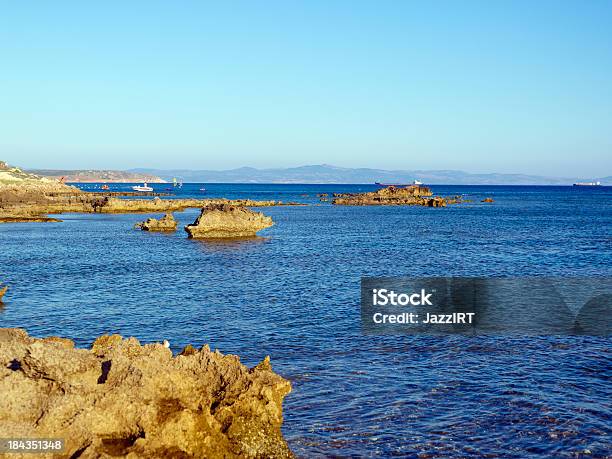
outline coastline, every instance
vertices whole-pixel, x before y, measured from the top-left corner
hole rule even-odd
[[[54,336],[40,339],[29,336],[24,330],[0,328],[0,389],[3,395],[0,401],[0,416],[4,437],[19,438],[58,438],[61,442],[61,451],[48,451],[67,457],[131,456],[138,457],[206,457],[210,458],[243,457],[293,458],[281,432],[283,399],[291,390],[291,383],[273,372],[269,356],[252,368],[244,367],[236,356],[212,352],[207,344],[198,349],[188,345],[174,356],[167,342],[141,345],[136,338],[125,339],[118,335],[105,335],[96,339],[89,350],[75,348],[74,341]]]

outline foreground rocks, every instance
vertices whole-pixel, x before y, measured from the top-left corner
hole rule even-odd
[[[90,350],[75,349],[73,341],[55,337],[36,339],[19,329],[0,329],[0,423],[3,437],[65,438],[66,448],[58,457],[83,457],[184,458],[293,457],[281,433],[283,399],[291,390],[290,383],[273,372],[268,357],[251,370],[241,364],[238,357],[210,351],[207,345],[198,350],[188,345],[179,356],[174,357],[169,349],[160,344],[141,345],[135,338],[124,339],[119,335],[103,336],[95,341]]]
[[[399,187],[391,186],[372,192],[358,193],[335,194],[331,204],[340,205],[365,206],[370,205],[415,205],[433,207],[444,207],[448,204],[458,202],[454,199],[438,197],[432,197],[432,191],[427,187],[415,185],[404,187]]]
[[[136,229],[140,229],[144,231],[169,232],[176,231],[177,227],[177,222],[172,214],[173,213],[166,213],[161,219],[149,218],[143,222],[137,223],[135,226]]]
[[[203,208],[200,214],[193,224],[184,227],[190,238],[224,238],[253,237],[259,231],[272,226],[273,224],[272,218],[265,215],[259,212],[255,212],[245,207],[226,204],[212,204]]]

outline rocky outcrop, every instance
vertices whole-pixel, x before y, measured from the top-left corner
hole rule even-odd
[[[257,232],[273,225],[272,218],[265,215],[259,212],[255,212],[245,207],[226,204],[213,204],[204,207],[194,223],[185,227],[190,238],[224,238],[251,237],[255,236]]]
[[[427,200],[427,206],[432,207],[446,207],[447,203],[447,202],[444,198],[440,197],[434,197],[432,198]]]
[[[172,214],[173,213],[166,213],[163,218],[157,219],[153,218],[149,218],[143,222],[137,223],[135,226],[136,229],[140,229],[144,231],[169,232],[176,231],[177,227],[177,222]]]
[[[414,185],[406,187],[400,187],[390,186],[373,192],[359,193],[349,193],[341,194],[335,193],[332,203],[336,205],[351,205],[355,206],[376,205],[416,205],[432,207],[444,207],[449,203],[446,198],[438,197],[432,197],[432,192],[428,187]]]
[[[207,458],[268,457],[284,458],[293,456],[281,434],[283,398],[291,391],[290,383],[273,372],[268,357],[251,370],[241,364],[237,356],[224,355],[205,346],[198,350],[188,345],[177,357],[163,344],[141,345],[135,338],[123,339],[120,335],[104,336],[97,339],[89,350],[75,348],[71,340],[54,337],[36,340],[20,329],[0,329],[0,423],[3,437],[28,438],[65,438],[65,448],[60,457]]]
[[[271,206],[282,205],[282,203],[277,201],[255,201],[247,199],[243,200],[211,199],[161,199],[157,197],[153,199],[124,199],[104,197],[96,200],[92,203],[95,212],[106,213],[124,213],[181,211],[190,208],[200,208],[212,205],[226,205],[257,207],[267,207]]]
[[[488,197],[484,199],[480,202],[487,203],[492,203],[494,202],[493,198]]]
[[[5,287],[0,287],[0,303],[1,303],[5,294],[8,290],[8,286],[3,286]]]
[[[23,214],[25,215],[4,216],[0,214],[0,223],[9,223],[44,222],[62,222],[62,220],[55,218],[42,215],[31,215]]]

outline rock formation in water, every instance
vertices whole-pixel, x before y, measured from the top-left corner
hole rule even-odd
[[[169,232],[176,231],[177,227],[177,222],[174,218],[173,213],[166,213],[163,218],[157,219],[153,218],[149,218],[146,220],[135,225],[135,228],[140,229],[144,231],[165,232]]]
[[[355,206],[378,205],[416,205],[432,207],[444,207],[449,203],[454,202],[441,197],[432,197],[432,191],[427,187],[415,185],[404,187],[389,186],[373,192],[359,193],[347,193],[343,194],[335,193],[332,203],[336,205],[351,205]]]
[[[480,202],[487,203],[492,203],[494,202],[493,198],[488,197],[484,199]]]
[[[268,357],[251,370],[241,364],[237,356],[213,352],[206,346],[198,350],[189,345],[178,357],[161,344],[141,345],[135,338],[123,339],[120,335],[104,336],[97,339],[90,350],[75,349],[72,340],[54,337],[35,340],[22,329],[0,329],[0,423],[3,437],[24,438],[63,438],[66,446],[60,457],[84,457],[184,458],[293,457],[281,433],[283,398],[292,390],[289,382],[273,372]]]
[[[193,224],[185,226],[190,238],[225,238],[248,237],[255,236],[257,232],[273,225],[272,218],[244,207],[227,204],[213,204],[203,208],[200,214]]]
[[[3,286],[5,287],[0,287],[0,303],[1,303],[4,296],[8,290],[8,286]]]

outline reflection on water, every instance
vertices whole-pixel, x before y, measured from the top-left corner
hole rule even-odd
[[[252,237],[224,238],[189,239],[196,243],[200,249],[209,252],[218,252],[238,250],[247,250],[250,246],[263,244],[269,241],[269,237],[253,236]]]

